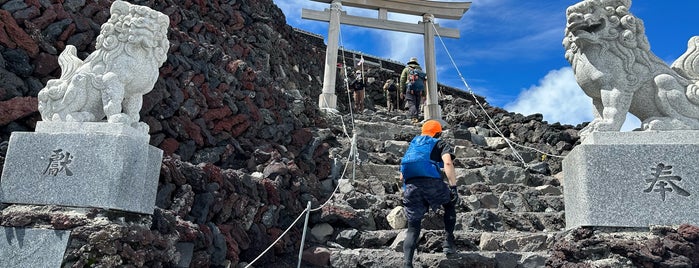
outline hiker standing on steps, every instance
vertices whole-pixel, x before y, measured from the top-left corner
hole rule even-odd
[[[422,93],[425,88],[425,84],[426,74],[419,65],[416,57],[411,57],[407,65],[402,71],[400,79],[400,86],[401,94],[405,94],[405,99],[409,109],[408,113],[411,118],[413,124],[417,124],[419,121],[420,107],[422,100]]]
[[[387,79],[383,87],[384,91],[384,94],[387,100],[387,106],[388,112],[391,112],[396,109],[397,105],[397,87],[394,82],[393,79]]]
[[[355,72],[355,78],[350,84],[350,88],[353,92],[353,97],[355,102],[354,105],[355,111],[360,114],[363,113],[364,107],[364,102],[365,94],[364,90],[366,86],[363,77],[361,69]]]
[[[429,120],[423,124],[421,134],[413,139],[401,161],[400,176],[404,184],[403,203],[405,212],[408,222],[408,228],[403,246],[404,252],[404,267],[411,267],[421,228],[421,222],[426,212],[431,208],[435,211],[441,206],[445,209],[444,219],[446,238],[443,244],[443,253],[452,254],[456,252],[454,241],[454,231],[456,220],[456,212],[455,208],[459,199],[456,184],[456,178],[453,160],[454,156],[452,146],[439,138],[442,131],[441,124],[435,120]],[[448,181],[448,186],[444,182],[441,176],[440,168],[443,168]]]

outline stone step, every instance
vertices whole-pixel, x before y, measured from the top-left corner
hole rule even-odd
[[[515,166],[499,165],[470,169],[464,168],[455,168],[456,174],[457,184],[461,186],[466,186],[472,193],[488,192],[492,192],[500,194],[505,191],[521,191],[536,192],[541,195],[562,195],[562,187],[558,185],[558,180],[551,176],[532,175],[523,168]],[[400,179],[399,165],[393,164],[377,164],[369,162],[359,162],[346,164],[343,160],[338,162],[344,172],[337,175],[342,175],[342,179],[346,179],[354,181],[380,181],[384,183],[389,183],[400,184]]]
[[[516,253],[508,252],[480,252],[460,251],[454,254],[446,255],[442,253],[430,253],[416,252],[413,262],[414,267],[442,267],[446,268],[467,267],[473,268],[474,267],[492,268],[499,267],[544,267],[549,254],[545,252],[520,252]],[[364,267],[368,268],[399,267],[403,267],[403,253],[390,249],[330,249],[330,267]]]
[[[462,228],[471,228],[476,230],[491,231],[505,231],[512,230],[532,232],[543,231],[559,231],[565,229],[565,212],[513,212],[502,210],[479,210],[473,212],[457,213],[457,223],[464,223]]]
[[[456,246],[458,251],[479,252],[488,252],[492,251],[503,252],[547,252],[550,247],[555,241],[556,237],[563,232],[541,232],[535,233],[514,231],[502,232],[485,232],[463,231],[456,230],[454,233]],[[442,248],[442,244],[445,239],[445,232],[442,230],[423,230],[420,237],[418,251],[428,253],[441,252]],[[402,242],[404,239],[404,233],[400,232],[389,248],[399,251],[402,250]]]
[[[464,251],[497,251],[522,252],[545,251],[552,246],[556,237],[563,231],[543,232],[523,232],[519,231],[489,232],[456,229],[455,234],[455,242],[457,249]],[[374,249],[389,248],[400,252],[405,236],[406,229],[390,230],[362,231],[355,229],[337,230],[334,235],[329,236],[331,242],[342,248],[369,248]],[[420,234],[419,251],[424,252],[441,252],[442,243],[445,239],[445,233],[443,229],[423,229]],[[326,241],[318,241],[315,235],[320,233],[315,228],[311,233],[315,242],[321,244]]]
[[[496,192],[485,186],[464,185],[459,187],[461,203],[457,211],[476,211],[480,209],[487,209],[494,210],[499,209],[517,212],[562,212],[564,208],[563,196],[560,193],[559,187],[548,185],[533,187],[518,185],[502,185],[495,187],[499,190],[506,189],[502,192]],[[401,185],[396,181],[388,181],[383,179],[376,178],[372,179],[360,179],[354,180],[344,179],[339,181],[339,193],[345,196],[346,200],[350,200],[372,199],[378,196],[382,196],[382,199],[401,200]],[[368,207],[360,206],[350,203],[356,209],[364,209]],[[474,194],[474,189],[479,189]],[[360,202],[364,204],[368,202]]]
[[[470,230],[491,232],[504,231],[543,232],[560,231],[565,229],[565,216],[564,212],[513,212],[500,209],[495,210],[485,209],[478,209],[480,210],[469,212],[457,212],[456,230]],[[443,215],[441,211],[436,213],[427,213],[422,222],[422,227],[425,229],[438,230],[443,228]]]
[[[493,210],[500,209],[518,212],[560,212],[564,211],[564,203],[563,196],[537,195],[529,195],[524,193],[508,191],[500,194],[489,192],[460,196],[462,201],[461,205],[457,211],[475,211],[481,209],[488,209]]]

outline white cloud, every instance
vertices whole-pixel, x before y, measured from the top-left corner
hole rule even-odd
[[[558,70],[551,70],[537,85],[522,91],[514,102],[508,103],[504,108],[509,111],[528,115],[536,113],[542,114],[545,120],[550,123],[557,122],[564,124],[576,125],[585,122],[591,121],[593,117],[591,99],[586,96],[575,80],[572,68],[565,67]],[[629,114],[621,131],[628,131],[640,126],[640,121],[634,116]]]

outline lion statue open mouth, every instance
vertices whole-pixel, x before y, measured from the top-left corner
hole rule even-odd
[[[625,120],[628,111],[642,121],[641,130],[699,130],[699,66],[697,45],[699,37],[692,37],[689,42],[688,50],[670,66],[664,62],[651,52],[642,21],[630,13],[631,0],[585,0],[567,8],[567,22],[563,45],[566,50],[565,56],[573,68],[577,82],[586,94],[592,98],[594,118],[579,134],[583,138],[593,131],[619,131]]]
[[[142,104],[142,96],[151,91],[159,75],[159,68],[166,59],[169,46],[167,34],[170,19],[165,15],[144,6],[133,5],[123,1],[115,1],[110,8],[111,18],[101,27],[101,31],[96,41],[96,50],[83,61],[76,56],[76,48],[69,44],[58,58],[62,71],[60,78],[49,80],[44,88],[38,93],[39,109],[43,121],[57,121],[90,122],[101,121],[106,117],[109,123],[123,123],[147,132],[148,126],[140,121],[139,114]]]

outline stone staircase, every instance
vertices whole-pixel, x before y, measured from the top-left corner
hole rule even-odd
[[[458,253],[447,256],[440,251],[444,235],[441,211],[429,212],[423,221],[423,228],[414,263],[415,267],[543,267],[555,240],[562,235],[565,227],[563,197],[559,179],[550,175],[547,164],[535,155],[528,157],[529,163],[516,162],[510,155],[511,149],[501,147],[497,138],[479,135],[477,129],[468,129],[470,139],[456,138],[454,134],[465,130],[446,129],[443,137],[455,145],[457,174],[461,204],[457,207],[456,242]],[[398,164],[411,138],[420,133],[420,126],[412,125],[400,115],[392,116],[380,112],[355,116],[353,131],[357,138],[359,161],[335,169],[338,176],[344,172],[333,201],[322,209],[321,213],[312,214],[310,246],[326,249],[330,267],[402,267],[403,256],[402,249],[405,227],[394,229],[387,219],[392,209],[401,205]],[[333,153],[347,164],[351,142],[350,138],[338,138],[344,149]],[[308,265],[325,266],[324,261],[312,262],[320,257],[309,254],[303,258]],[[341,134],[342,122],[337,121],[336,137],[351,137],[353,133]],[[344,117],[346,128],[353,124]],[[530,152],[519,151],[524,157]]]

